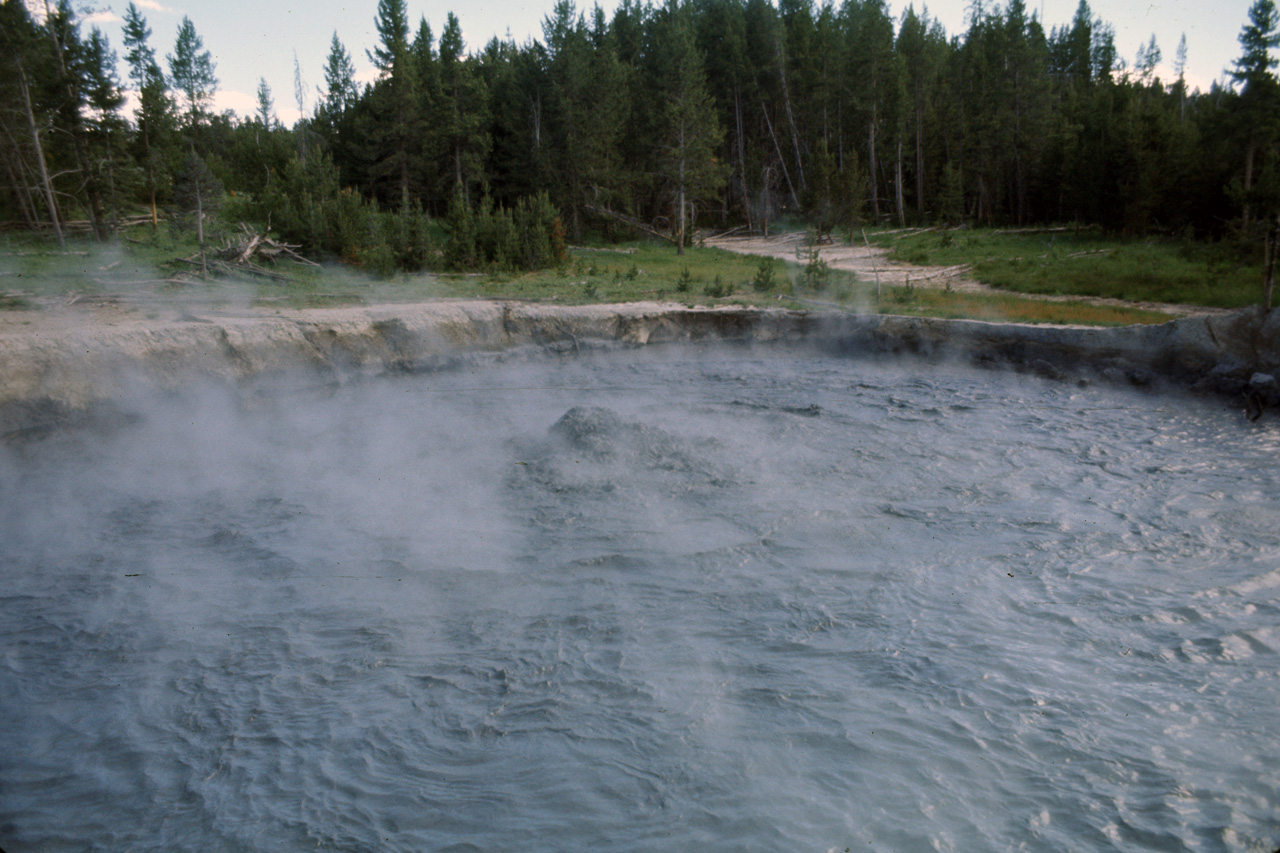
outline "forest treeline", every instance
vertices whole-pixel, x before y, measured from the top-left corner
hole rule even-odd
[[[558,0],[545,17],[542,40],[495,40],[468,52],[457,17],[449,12],[438,38],[424,18],[412,27],[404,0],[378,0],[374,13],[379,43],[366,48],[379,76],[361,88],[349,48],[334,33],[315,107],[289,129],[276,120],[272,91],[261,82],[255,116],[215,113],[216,69],[192,21],[184,17],[173,52],[161,60],[150,45],[151,28],[133,3],[125,12],[123,62],[96,27],[84,33],[67,0],[36,21],[21,0],[0,5],[1,221],[58,235],[79,224],[105,238],[123,222],[222,209],[222,218],[265,226],[312,251],[380,271],[428,266],[525,268],[558,263],[567,241],[653,232],[683,246],[696,227],[761,229],[780,216],[802,219],[818,231],[851,230],[863,223],[1011,225],[1072,221],[1127,235],[1167,233],[1216,239],[1264,234],[1280,214],[1280,92],[1274,56],[1280,29],[1274,0],[1254,0],[1240,34],[1241,53],[1226,85],[1188,92],[1185,38],[1174,56],[1175,80],[1160,79],[1163,52],[1153,37],[1130,63],[1120,56],[1112,29],[1081,0],[1071,24],[1046,31],[1021,0],[971,6],[968,30],[955,36],[914,7],[893,20],[884,1],[669,0],[662,5],[623,0],[611,16]],[[298,69],[296,98],[301,111],[311,100]],[[136,109],[125,115],[124,88],[138,92]]]

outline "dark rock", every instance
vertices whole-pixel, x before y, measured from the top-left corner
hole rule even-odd
[[[1030,363],[1029,368],[1036,375],[1040,377],[1055,380],[1062,380],[1064,376],[1063,372],[1055,365],[1043,359],[1036,359]]]
[[[1273,375],[1257,372],[1249,379],[1247,390],[1251,397],[1255,395],[1265,406],[1274,406],[1280,403],[1280,386]]]
[[[1126,371],[1126,377],[1130,384],[1136,387],[1146,388],[1152,386],[1156,380],[1155,374],[1147,370],[1139,368],[1134,368]]]

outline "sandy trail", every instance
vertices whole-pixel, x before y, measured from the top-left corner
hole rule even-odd
[[[1083,302],[1095,305],[1160,311],[1175,316],[1205,316],[1231,314],[1231,310],[1200,306],[1131,301],[1096,297],[1020,294],[995,288],[967,277],[968,265],[950,266],[925,266],[891,262],[887,259],[888,250],[883,248],[835,243],[819,246],[819,255],[831,268],[852,272],[861,280],[896,287],[908,285],[973,293],[998,294],[1042,301]],[[806,236],[802,231],[770,237],[717,237],[706,239],[705,245],[743,254],[766,256],[795,261]]]

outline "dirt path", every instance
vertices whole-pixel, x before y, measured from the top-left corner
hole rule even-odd
[[[995,288],[967,277],[968,266],[921,266],[887,261],[888,250],[883,248],[830,243],[819,248],[820,257],[832,268],[852,272],[860,279],[867,282],[877,282],[884,286],[904,286],[909,283],[917,287],[942,288],[971,293],[1000,294],[1042,301],[1077,302],[1124,308],[1137,308],[1164,312],[1174,316],[1202,316],[1231,314],[1230,310],[1200,306],[1144,302],[1134,302],[1109,298],[1020,294]],[[771,237],[720,237],[707,239],[705,245],[743,254],[767,256],[794,261],[805,237],[803,231]]]

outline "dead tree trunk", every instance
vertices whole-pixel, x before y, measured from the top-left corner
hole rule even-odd
[[[630,216],[622,214],[605,207],[588,204],[583,209],[593,214],[605,217],[664,240],[673,244],[677,242],[671,234],[660,231]]]
[[[798,210],[800,205],[796,191],[785,164],[785,160],[783,156],[775,133],[769,118],[767,110],[762,101],[761,105],[767,128],[769,132],[779,159],[779,163],[788,185],[795,208]]]
[[[29,126],[40,172],[42,185],[52,224],[60,247],[64,245],[64,239],[58,216],[56,202],[48,169],[35,119],[27,80],[24,69],[19,65],[19,82],[23,97]]]
[[[735,103],[736,149],[738,164],[738,173],[741,186],[742,204],[747,220],[748,230],[752,227],[753,221],[749,190],[746,177],[745,164],[745,138],[740,87],[735,83],[734,95]]]
[[[1253,186],[1253,178],[1256,147],[1256,139],[1251,132],[1246,150],[1244,180],[1243,190],[1245,199],[1242,212],[1243,225],[1247,229],[1251,219],[1251,207],[1248,199]]]
[[[917,225],[925,220],[925,163],[923,129],[924,121],[924,106],[922,97],[917,91],[916,102],[915,145],[915,170]]]
[[[1269,229],[1266,240],[1264,285],[1263,290],[1263,304],[1264,312],[1269,312],[1272,306],[1275,274],[1276,258],[1280,251],[1280,215],[1278,215],[1273,226]]]
[[[869,161],[870,190],[873,224],[879,224],[880,215],[878,191],[878,168],[876,154],[876,119],[875,108],[873,104],[872,118],[869,127],[869,141],[868,145]]]
[[[12,154],[5,158],[5,164],[13,194],[18,203],[21,214],[28,230],[34,232],[38,230],[38,225],[34,202],[31,196],[31,188],[20,176],[20,170],[23,164],[18,160],[17,147],[11,135],[7,131],[5,135],[10,143]]]
[[[900,138],[897,144],[897,155],[895,167],[895,204],[900,227],[905,227],[905,210],[903,180],[902,145]]]
[[[806,189],[797,125],[794,118],[786,75],[786,59],[780,39],[775,38],[775,48],[779,67],[780,81],[783,95],[785,112],[787,117],[792,140],[800,186],[802,190]]]

